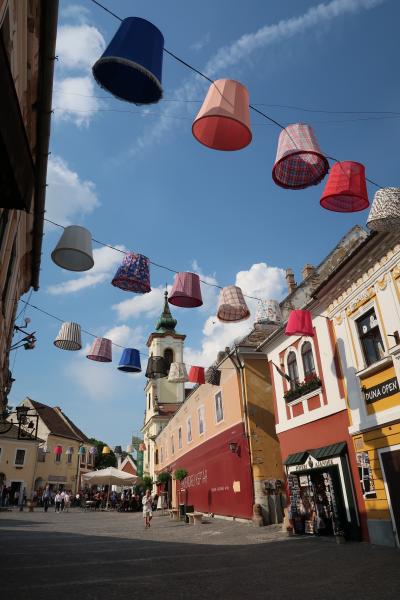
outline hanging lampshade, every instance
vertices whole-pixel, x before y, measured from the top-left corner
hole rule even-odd
[[[134,450],[134,446],[132,444],[128,444],[127,447],[127,453],[132,453]]]
[[[72,447],[68,447],[66,451],[67,456],[68,455],[72,455],[74,451],[74,448]]]
[[[220,370],[213,366],[212,366],[208,368],[206,372],[205,377],[206,382],[210,384],[215,386],[219,386],[220,385],[221,375],[221,370]]]
[[[249,95],[246,87],[237,81],[225,79],[220,79],[211,84],[202,106],[192,126],[192,133],[197,140],[204,145],[213,149],[227,151],[239,150],[247,146],[252,141],[252,134],[250,126],[249,103]]]
[[[150,379],[156,379],[166,377],[168,376],[169,368],[168,364],[164,358],[159,356],[151,356],[148,361],[146,372],[146,377]]]
[[[93,343],[87,356],[88,359],[99,362],[112,362],[112,343],[110,339],[104,338],[95,338]]]
[[[332,167],[327,180],[325,188],[320,201],[322,207],[329,210],[339,212],[356,212],[368,208],[369,204],[365,175],[365,168],[361,163],[350,161],[336,162]]]
[[[161,85],[164,39],[162,34],[155,25],[144,19],[135,17],[130,17],[123,20],[116,33],[100,59],[93,66],[93,75],[98,84],[116,97],[137,104],[149,104],[158,102],[161,98],[163,93]]]
[[[174,283],[168,300],[168,302],[176,306],[186,308],[192,308],[201,306],[203,304],[200,286],[200,279],[197,274],[189,272],[180,272],[175,275]]]
[[[299,123],[289,125],[281,131],[279,138],[276,158],[272,173],[273,180],[280,187],[291,189],[303,189],[319,183],[325,176],[328,173],[329,165],[328,161],[321,151],[312,127],[305,124]]]
[[[78,453],[81,457],[82,456],[86,455],[86,448],[83,446],[82,445],[79,449]]]
[[[139,451],[144,452],[146,450],[146,446],[144,442],[140,444],[139,447]]]
[[[188,378],[189,382],[199,384],[205,384],[205,370],[203,367],[197,366],[192,366],[189,371],[189,373]]]
[[[106,445],[105,445],[102,450],[102,454],[105,455],[107,455],[111,453],[111,452],[110,448]]]
[[[138,350],[131,348],[127,348],[123,350],[122,355],[117,368],[121,371],[126,372],[137,373],[142,371],[141,367],[140,354]]]
[[[89,454],[94,455],[98,454],[98,450],[97,447],[94,446],[89,448]]]
[[[58,348],[63,350],[72,351],[77,351],[82,348],[81,335],[81,328],[79,324],[70,322],[63,323],[57,336],[54,341],[54,345]]]
[[[59,455],[61,455],[63,450],[61,445],[56,445],[54,448],[54,454]]]
[[[389,187],[380,189],[376,192],[374,198],[368,218],[367,223],[368,228],[375,231],[393,231],[398,232],[400,229],[400,188]]]
[[[281,309],[279,304],[276,300],[268,299],[260,299],[257,304],[256,317],[256,323],[273,323],[277,324],[281,323],[282,319]]]
[[[90,270],[94,265],[91,234],[86,228],[80,226],[72,225],[65,228],[63,233],[56,247],[51,254],[51,258],[56,265],[66,270],[80,272]]]
[[[178,362],[172,362],[170,368],[168,377],[168,381],[172,383],[184,383],[188,381],[188,377],[186,367],[184,363]]]
[[[220,294],[217,315],[218,319],[223,322],[238,322],[249,318],[250,313],[243,296],[241,289],[237,286],[227,286],[222,289]]]
[[[122,290],[139,293],[147,293],[151,291],[150,282],[150,262],[148,258],[141,254],[131,252],[125,253],[125,255],[121,265],[118,269],[112,281],[112,285]]]
[[[286,326],[285,333],[287,336],[296,335],[314,336],[314,332],[312,322],[312,317],[310,311],[306,310],[292,310],[289,315],[288,321]]]

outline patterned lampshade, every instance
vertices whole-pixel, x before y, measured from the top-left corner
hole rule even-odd
[[[219,386],[220,385],[221,375],[221,370],[220,370],[213,366],[212,366],[207,369],[205,376],[206,382],[210,384],[215,386]]]
[[[197,366],[192,366],[190,369],[188,378],[191,383],[201,384],[205,384],[205,371],[203,367]]]
[[[82,348],[81,335],[81,328],[79,324],[71,322],[66,322],[62,324],[62,325],[56,339],[54,341],[54,345],[58,348],[64,350],[73,351],[77,351]]]
[[[138,373],[142,371],[141,367],[140,354],[138,350],[131,348],[124,349],[119,363],[118,370],[125,372]]]
[[[310,311],[306,310],[292,310],[289,315],[289,316],[285,332],[286,336],[299,335],[310,336],[314,336],[314,332],[312,322],[312,317]]]
[[[186,367],[184,363],[177,362],[173,362],[170,367],[168,378],[168,381],[172,383],[184,383],[188,381],[188,377]]]
[[[321,151],[312,127],[305,124],[299,123],[289,125],[281,131],[279,138],[277,154],[272,173],[273,180],[280,187],[291,189],[303,189],[319,183],[325,176],[328,173],[329,165],[328,161]]]
[[[225,151],[232,151],[241,149],[247,146],[252,141],[252,134],[250,125],[249,102],[249,96],[247,88],[242,84],[234,80],[220,79],[211,84],[202,106],[192,126],[192,132],[197,141],[210,148]]]
[[[132,453],[134,450],[134,446],[132,444],[128,444],[127,447],[126,451],[129,453]]]
[[[376,192],[374,198],[368,218],[367,223],[368,228],[375,231],[397,232],[400,231],[400,188],[390,187],[380,189]]]
[[[245,301],[241,288],[237,286],[227,286],[222,289],[220,295],[217,313],[217,318],[223,322],[238,322],[249,318],[250,312]]]
[[[61,268],[71,271],[80,272],[90,270],[94,265],[91,234],[87,229],[80,226],[73,225],[64,228],[64,231],[56,247],[52,252],[51,257],[54,263]]]
[[[189,272],[180,272],[175,275],[174,284],[168,299],[169,303],[179,307],[188,308],[200,307],[203,304],[200,286],[200,280],[197,274]]]
[[[356,212],[368,208],[369,204],[365,173],[365,168],[361,163],[350,161],[342,161],[334,164],[328,177],[324,191],[320,200],[321,206],[326,209],[337,212]]]
[[[140,444],[139,445],[139,451],[144,452],[146,450],[146,446],[144,442]]]
[[[100,59],[93,65],[93,74],[98,84],[116,97],[135,104],[149,104],[158,102],[162,96],[161,82],[164,39],[162,34],[155,25],[144,19],[135,17],[130,17],[123,20],[119,28]]]
[[[258,323],[274,323],[278,324],[282,322],[282,316],[280,307],[279,303],[275,300],[269,299],[262,299],[257,302],[256,321]]]
[[[112,362],[112,343],[110,339],[104,338],[96,338],[93,343],[89,352],[87,356],[88,359],[98,362]]]
[[[151,356],[148,361],[146,372],[146,377],[150,379],[156,379],[160,378],[167,377],[169,372],[169,365],[163,357],[157,356]]]
[[[112,281],[112,285],[122,290],[139,293],[147,293],[151,291],[150,280],[150,262],[148,258],[140,253],[128,252],[125,256]]]
[[[98,454],[98,450],[97,447],[93,446],[89,448],[89,454],[94,455]]]

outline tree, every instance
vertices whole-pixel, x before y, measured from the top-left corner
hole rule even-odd
[[[106,443],[95,438],[90,438],[89,441],[91,445],[97,448],[97,453],[95,456],[95,469],[101,469],[109,467],[117,467],[117,458],[115,454],[110,448],[110,454],[102,454],[103,447],[107,445]]]

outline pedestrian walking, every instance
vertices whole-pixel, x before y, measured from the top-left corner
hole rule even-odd
[[[61,507],[60,505],[61,512],[63,512],[65,507],[65,492],[63,489],[60,494],[61,503]]]
[[[61,509],[61,495],[59,491],[58,490],[55,496],[55,511],[56,513],[60,513]]]
[[[44,492],[43,491],[42,499],[44,510],[45,513],[46,511],[47,513],[50,502],[50,492],[48,487],[47,486]]]
[[[150,523],[152,519],[152,506],[153,500],[152,498],[150,489],[148,489],[143,497],[142,501],[143,509],[143,516],[145,520],[145,529],[150,528]]]
[[[70,502],[71,497],[69,492],[67,490],[64,494],[64,512],[69,512]]]

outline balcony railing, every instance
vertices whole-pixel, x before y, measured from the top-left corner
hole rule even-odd
[[[289,403],[309,393],[322,387],[322,383],[320,379],[315,375],[312,379],[306,380],[301,383],[297,384],[296,387],[285,392],[284,397],[286,402]]]

